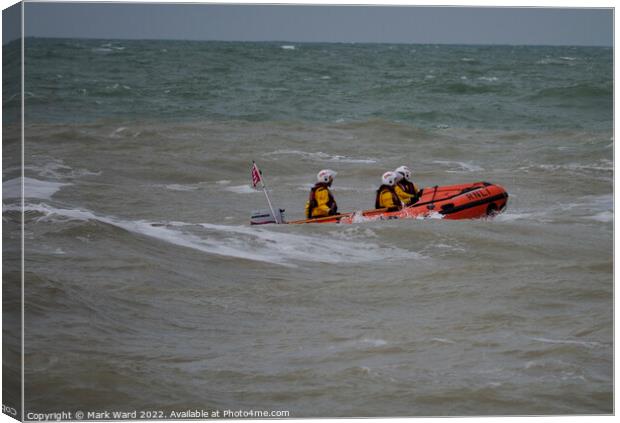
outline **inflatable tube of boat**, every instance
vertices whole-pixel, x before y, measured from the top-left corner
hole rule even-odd
[[[448,219],[466,219],[479,218],[496,214],[504,210],[508,200],[508,194],[503,187],[486,182],[477,182],[473,183],[447,186],[425,187],[417,203],[398,211],[389,212],[384,209],[363,211],[354,213],[347,213],[328,217],[290,222],[291,224],[312,223],[340,223],[347,224],[362,221],[371,220],[416,219],[434,216],[438,216]]]

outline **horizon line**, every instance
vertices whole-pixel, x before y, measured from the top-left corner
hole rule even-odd
[[[158,41],[201,42],[243,43],[286,43],[309,44],[361,44],[406,45],[431,45],[466,46],[485,46],[536,47],[584,47],[613,48],[614,44],[607,45],[601,44],[547,44],[543,43],[539,44],[509,43],[470,43],[448,42],[418,42],[396,41],[309,41],[287,40],[247,40],[237,39],[233,40],[217,39],[177,38],[119,38],[113,37],[109,38],[95,37],[67,37],[30,35],[24,37],[24,40],[31,39],[79,40],[124,41]],[[3,44],[7,45],[21,39],[20,37]]]

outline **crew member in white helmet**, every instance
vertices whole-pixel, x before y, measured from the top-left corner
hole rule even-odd
[[[395,186],[398,176],[395,172],[387,172],[382,175],[382,184],[377,191],[376,195],[375,206],[376,209],[381,209],[385,208],[389,211],[396,211],[401,209],[404,206],[395,191]]]
[[[420,196],[420,192],[415,184],[411,181],[412,171],[406,166],[401,166],[394,171],[397,175],[396,185],[395,186],[395,191],[402,203],[406,206],[412,205],[418,201]]]
[[[331,216],[337,214],[337,204],[332,194],[329,189],[333,183],[334,177],[338,174],[334,171],[329,169],[323,169],[317,175],[317,182],[311,190],[309,194],[309,198],[306,204],[305,210],[307,219]]]

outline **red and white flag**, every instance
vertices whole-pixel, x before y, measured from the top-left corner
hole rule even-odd
[[[253,163],[252,169],[251,172],[252,184],[255,189],[257,185],[262,180],[261,173],[256,164],[257,163]]]

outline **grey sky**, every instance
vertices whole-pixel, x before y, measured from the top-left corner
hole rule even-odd
[[[585,45],[602,45],[609,46],[613,44],[613,14],[611,9],[474,8],[458,7],[320,6],[288,6],[169,4],[91,4],[25,3],[25,30],[27,36],[83,38],[225,40],[238,40],[310,42],[385,42],[408,43]]]
[[[21,9],[18,4],[16,4],[3,10],[2,19],[2,29],[3,45],[10,41],[17,38],[21,35]]]

